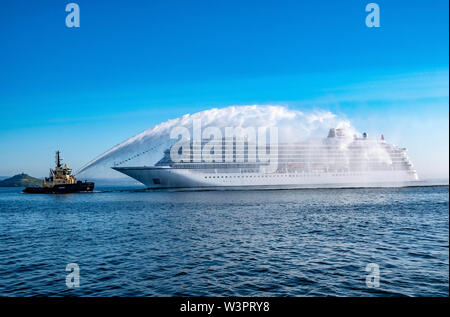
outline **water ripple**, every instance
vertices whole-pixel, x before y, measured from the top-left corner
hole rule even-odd
[[[449,271],[448,232],[449,186],[432,187],[359,189],[333,189],[233,192],[152,192],[110,191],[84,195],[49,196],[45,195],[22,195],[18,190],[0,189],[0,296],[449,296]],[[75,262],[80,266],[80,288],[66,288],[66,264]],[[369,262],[380,266],[380,288],[366,287],[366,266]]]

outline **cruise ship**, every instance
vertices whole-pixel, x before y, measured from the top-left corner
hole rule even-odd
[[[382,135],[380,139],[372,139],[365,133],[361,136],[348,136],[345,130],[332,128],[326,138],[295,143],[278,143],[274,151],[267,144],[263,150],[256,144],[247,143],[238,147],[236,139],[231,140],[221,139],[222,149],[231,143],[233,156],[231,161],[227,160],[224,153],[217,159],[208,161],[195,159],[195,146],[191,140],[188,159],[175,162],[171,159],[171,151],[167,148],[162,159],[153,166],[115,166],[111,168],[133,178],[144,184],[150,189],[245,189],[314,188],[372,187],[385,186],[404,186],[418,180],[418,175],[406,153],[406,149],[387,143]],[[255,157],[259,151],[265,152],[270,159],[264,160]],[[273,165],[276,160],[276,169],[268,168]],[[202,140],[201,145],[204,146],[208,141]]]

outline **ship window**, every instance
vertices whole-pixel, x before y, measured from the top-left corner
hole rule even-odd
[[[158,178],[153,178],[153,182],[156,186],[156,184],[160,184],[160,179]]]

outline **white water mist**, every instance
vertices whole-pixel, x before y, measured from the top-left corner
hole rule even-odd
[[[152,166],[163,157],[164,150],[168,149],[176,140],[170,138],[170,133],[173,128],[181,126],[191,130],[194,120],[201,120],[202,128],[215,127],[222,129],[226,127],[263,127],[267,128],[278,127],[279,143],[287,143],[307,141],[313,143],[326,137],[330,128],[344,128],[349,137],[347,142],[343,141],[341,145],[344,156],[348,144],[355,135],[359,134],[351,125],[349,121],[328,111],[312,111],[306,112],[290,109],[286,107],[266,105],[267,106],[252,105],[250,106],[232,106],[224,108],[216,108],[192,114],[187,114],[175,119],[169,120],[146,130],[126,140],[95,158],[81,169],[78,174],[84,177],[104,178],[121,177],[119,173],[111,169],[112,166]],[[388,153],[382,153],[384,150],[375,146],[367,149],[366,153],[370,156],[376,155],[381,160],[389,159]]]

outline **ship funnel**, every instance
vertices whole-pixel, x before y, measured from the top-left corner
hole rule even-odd
[[[329,130],[328,137],[328,138],[339,137],[345,137],[346,135],[346,130],[341,128],[332,128]]]
[[[336,130],[335,128],[331,128],[329,131],[328,136],[328,138],[331,138],[336,136]]]

